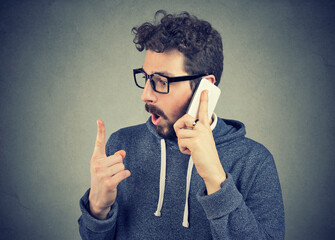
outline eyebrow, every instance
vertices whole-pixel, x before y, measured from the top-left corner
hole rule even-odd
[[[155,72],[152,74],[158,74],[169,77],[173,77],[173,74],[172,74],[168,72]],[[144,69],[142,65],[142,70],[148,75],[149,75]]]

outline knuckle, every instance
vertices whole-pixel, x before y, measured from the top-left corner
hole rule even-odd
[[[101,164],[100,160],[99,162],[97,158],[92,158],[91,161],[91,167],[95,169],[98,168],[102,167],[101,166]]]
[[[125,179],[127,175],[127,171],[125,170],[121,170],[118,175],[117,178],[118,184],[123,180]]]
[[[123,171],[121,173],[121,181],[125,179],[126,177],[127,179],[128,173],[127,171],[123,169]]]
[[[99,168],[97,166],[93,166],[92,169],[93,173],[97,175],[98,173],[99,175]]]
[[[120,163],[116,165],[114,170],[115,172],[114,176],[115,175],[119,173],[122,174],[122,172],[125,168],[124,164],[122,163]]]
[[[108,178],[107,180],[106,178],[105,185],[108,189],[114,189],[116,187],[116,183],[113,178]]]
[[[104,181],[105,174],[104,171],[103,171],[99,168],[94,168],[93,171],[94,174],[97,178],[99,182]]]
[[[178,130],[178,126],[179,122],[180,119],[176,121],[173,125],[174,130],[177,131]]]
[[[114,156],[112,154],[110,157],[109,155],[106,159],[107,161],[112,162],[114,160]]]
[[[101,140],[97,139],[95,143],[96,146],[98,147],[102,147],[104,145]]]
[[[116,154],[115,158],[117,162],[122,162],[122,160],[123,160],[121,155],[120,154]]]
[[[109,158],[116,163],[118,163],[122,161],[122,158],[120,154],[115,154],[109,157]]]

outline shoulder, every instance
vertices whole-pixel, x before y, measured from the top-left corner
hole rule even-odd
[[[269,150],[262,144],[250,138],[245,136],[246,132],[245,127],[243,123],[235,120],[219,119],[224,121],[217,122],[220,128],[216,137],[217,149],[221,160],[223,165],[224,165],[229,169],[234,169],[240,171],[250,170],[255,171],[265,164],[274,165],[273,157]]]
[[[250,157],[259,157],[263,156],[263,158],[266,158],[270,156],[271,154],[269,150],[262,144],[254,140],[247,137],[244,137],[242,140],[242,144],[246,146],[249,149]]]
[[[245,125],[241,122],[236,120],[226,119],[219,118],[217,125],[218,127],[213,132],[214,137],[218,148],[220,148],[227,153],[228,150],[232,155],[236,155],[240,157],[245,156],[252,158],[257,156],[262,158],[262,156],[266,158],[271,154],[267,148],[262,144],[250,138],[246,137],[246,130]]]

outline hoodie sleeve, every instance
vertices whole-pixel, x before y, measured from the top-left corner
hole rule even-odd
[[[89,212],[88,199],[90,188],[80,200],[80,207],[82,214],[78,220],[79,227],[79,231],[82,239],[98,240],[103,239],[114,239],[117,215],[118,211],[118,206],[117,202],[115,202],[107,216],[107,220],[99,220],[93,217]]]
[[[202,189],[197,193],[197,198],[203,208],[210,223],[213,239],[284,239],[285,232],[284,215],[284,210],[280,185],[278,176],[274,161],[271,154],[263,163],[258,170],[255,179],[250,184],[250,189],[245,197],[240,193],[235,184],[232,175],[228,173],[226,181],[222,182],[220,190],[210,195],[206,195],[206,190]]]

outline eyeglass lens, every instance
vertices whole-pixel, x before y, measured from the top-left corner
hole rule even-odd
[[[167,78],[164,77],[156,74],[153,74],[151,77],[151,85],[154,90],[158,92],[165,93],[169,92],[168,91],[168,82]],[[145,73],[141,72],[140,72],[136,74],[136,81],[139,86],[143,88],[145,87],[146,81],[147,80],[146,77]]]

